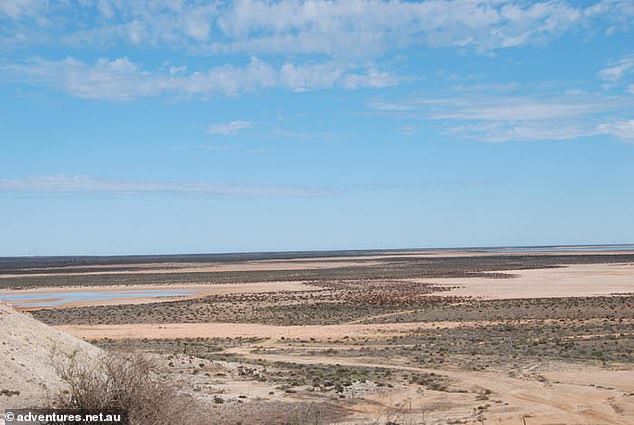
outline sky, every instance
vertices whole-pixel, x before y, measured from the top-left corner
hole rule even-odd
[[[634,3],[630,0],[574,0],[522,1],[494,0],[250,0],[222,1],[148,0],[0,0],[0,256],[154,254],[305,250],[617,243],[634,243]]]

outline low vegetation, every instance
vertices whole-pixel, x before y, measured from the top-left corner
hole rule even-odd
[[[85,411],[93,410],[126,412],[130,425],[160,425],[168,423],[189,424],[193,425],[197,423],[195,414],[196,406],[189,397],[179,394],[175,385],[155,372],[153,364],[141,355],[130,352],[115,351],[104,354],[99,359],[87,361],[78,357],[55,359],[57,371],[66,386],[52,401],[52,407]]]

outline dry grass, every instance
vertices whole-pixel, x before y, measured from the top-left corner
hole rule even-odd
[[[140,354],[122,351],[104,353],[96,362],[87,362],[75,356],[61,360],[56,358],[56,369],[67,387],[57,394],[52,403],[55,408],[81,410],[126,411],[130,425],[160,425],[169,423],[188,424],[196,424],[195,415],[196,406],[190,398],[180,395],[173,384],[155,373],[154,365]]]

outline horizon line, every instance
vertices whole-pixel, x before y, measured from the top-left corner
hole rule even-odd
[[[187,257],[210,256],[255,255],[313,254],[360,253],[396,252],[417,251],[423,252],[428,251],[467,251],[490,250],[535,249],[561,248],[565,249],[584,248],[614,248],[631,247],[634,251],[634,242],[629,243],[561,244],[519,245],[489,245],[442,247],[416,247],[394,248],[362,248],[332,249],[297,250],[244,251],[191,252],[187,253],[154,254],[150,253],[136,254],[85,254],[75,255],[71,254],[49,255],[32,255],[0,256],[0,260],[13,259],[81,258],[113,258],[136,257]]]

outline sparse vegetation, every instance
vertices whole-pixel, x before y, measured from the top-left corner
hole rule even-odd
[[[56,396],[53,402],[53,407],[81,410],[103,410],[127,412],[130,425],[156,425],[169,423],[196,424],[195,415],[195,404],[190,398],[178,393],[175,385],[168,380],[156,373],[151,362],[139,354],[119,351],[103,354],[99,359],[84,359],[77,357],[55,359],[55,364],[60,377],[66,383],[66,388]]]
[[[117,283],[213,283],[298,280],[315,290],[277,291],[274,282],[265,293],[228,293],[175,301],[36,310],[33,316],[52,325],[109,325],[148,324],[147,330],[173,323],[200,324],[200,329],[212,330],[215,322],[243,324],[245,329],[257,329],[250,324],[267,324],[272,336],[117,340],[104,338],[92,342],[109,352],[98,366],[70,362],[61,373],[69,387],[57,400],[59,407],[128,407],[143,424],[152,423],[154,410],[167,409],[161,416],[175,414],[194,399],[217,424],[323,425],[342,420],[365,425],[441,423],[480,424],[492,416],[517,411],[521,399],[490,385],[501,379],[521,393],[527,385],[532,394],[555,390],[560,383],[549,368],[563,366],[580,369],[591,367],[606,373],[630,369],[634,356],[634,294],[628,293],[597,296],[554,298],[486,299],[451,296],[451,287],[432,283],[426,278],[453,277],[458,288],[462,279],[486,276],[512,285],[516,271],[528,268],[556,268],[568,264],[586,264],[634,260],[631,254],[617,255],[548,255],[417,258],[391,257],[384,261],[360,258],[358,267],[344,266],[318,270],[275,270],[244,272],[136,274],[81,276],[86,286]],[[605,400],[617,412],[625,412],[633,390],[622,390],[623,396],[614,397],[614,387],[592,383],[585,386],[613,397]],[[292,333],[277,337],[275,331],[288,325],[312,325],[310,334]],[[37,286],[44,283],[43,277],[14,277],[0,284],[16,282]],[[127,268],[115,261],[105,267],[125,272],[150,267],[139,263]],[[79,277],[54,273],[48,282],[79,282]],[[321,335],[320,326],[337,325],[346,332]],[[77,271],[90,270],[88,262],[75,265]],[[356,326],[369,328],[368,333],[351,331]],[[0,397],[13,397],[12,390],[2,390]],[[140,383],[140,376],[152,377]]]

